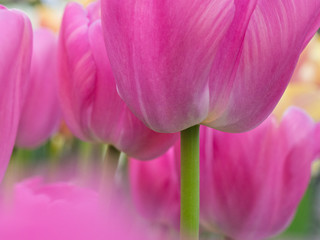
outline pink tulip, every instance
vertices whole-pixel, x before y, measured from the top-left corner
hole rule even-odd
[[[219,232],[235,240],[258,240],[267,238],[284,230],[291,220],[298,204],[307,187],[310,177],[312,160],[314,160],[319,152],[319,147],[315,143],[320,137],[320,130],[307,115],[298,109],[289,109],[279,125],[272,116],[254,130],[240,134],[223,133],[207,127],[201,127],[200,156],[200,200],[201,222],[205,228]],[[179,203],[180,195],[179,170],[180,166],[179,145],[177,144],[164,155],[149,162],[143,162],[131,159],[129,167],[131,191],[135,205],[141,214],[153,222],[162,222],[176,226],[179,220]]]
[[[274,118],[269,118],[259,127],[247,133],[237,134],[222,133],[208,128],[202,128],[201,150],[201,216],[206,225],[219,230],[224,234],[232,239],[239,240],[256,240],[265,239],[277,234],[285,229],[290,222],[310,180],[311,164],[315,157],[315,145],[316,135],[315,124],[306,114],[297,109],[289,109],[278,125]]]
[[[98,3],[91,4],[86,11],[79,5],[75,3],[71,3],[66,7],[61,28],[60,37],[60,47],[59,51],[60,57],[60,95],[62,108],[66,122],[74,134],[78,137],[84,140],[98,141],[112,144],[120,150],[130,155],[140,159],[146,159],[155,157],[166,151],[176,140],[179,135],[173,134],[160,134],[152,131],[133,115],[118,95],[114,79],[108,59],[103,40],[100,17],[100,11]]]
[[[16,141],[16,145],[20,147],[35,147],[41,144],[48,139],[57,128],[60,122],[60,108],[58,100],[57,83],[57,58],[56,54],[57,50],[57,40],[53,33],[45,29],[39,29],[34,34],[33,54],[32,58],[30,80],[29,86],[23,108]]]
[[[224,131],[237,132],[251,129],[256,126],[268,116],[280,98],[288,83],[300,54],[312,36],[320,26],[320,0],[259,0],[204,0],[178,0],[174,1],[140,0],[102,0],[102,22],[106,46],[111,65],[114,72],[119,94],[136,116],[152,129],[161,132],[176,132],[198,124],[202,124]]]
[[[22,12],[15,10],[9,10],[0,5],[0,47],[1,51],[0,58],[0,183],[3,177],[12,152],[13,147],[17,132],[21,109],[23,101],[23,95],[27,86],[30,65],[32,46],[32,31],[30,22],[26,16]]]
[[[48,184],[43,183],[42,178],[33,178],[16,184],[12,195],[12,199],[7,205],[5,201],[1,201],[0,210],[0,236],[1,240],[62,240],[69,240],[71,239],[84,240],[92,239],[97,240],[124,240],[128,239],[137,240],[153,240],[157,239],[138,221],[121,205],[122,199],[113,202],[109,209],[101,206],[106,206],[106,202],[102,202],[97,192],[87,188],[83,188],[71,183],[64,182],[60,182]]]
[[[180,159],[179,146],[178,144],[171,148],[163,155],[151,161],[141,161],[134,159],[130,159],[129,164],[129,180],[132,197],[138,212],[150,222],[160,224],[171,227],[172,226],[178,228],[179,224],[180,212],[180,175],[177,166],[179,164],[178,159]]]

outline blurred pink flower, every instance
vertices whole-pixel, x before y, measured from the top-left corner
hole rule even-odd
[[[201,224],[207,229],[221,233],[236,240],[255,240],[264,239],[283,231],[290,222],[309,182],[311,171],[311,164],[319,152],[319,148],[316,144],[320,138],[319,124],[317,125],[304,113],[300,109],[292,108],[284,115],[280,125],[271,116],[255,129],[245,133],[237,134],[225,133],[202,126],[200,144],[200,198]],[[129,165],[131,192],[135,204],[140,213],[152,222],[164,222],[173,226],[179,223],[180,186],[179,179],[180,166],[179,145],[177,144],[164,155],[149,162],[143,162],[131,159]]]
[[[117,240],[152,240],[159,239],[157,235],[151,235],[151,232],[128,211],[125,207],[121,205],[122,199],[112,201],[108,209],[107,202],[102,202],[97,192],[87,188],[79,187],[71,183],[62,182],[49,184],[44,184],[41,178],[31,178],[15,185],[14,192],[9,204],[5,202],[5,198],[2,198],[0,209],[1,210],[0,221],[0,239],[5,240],[58,240],[68,240],[72,239],[83,240],[93,239],[98,240],[112,239]]]
[[[113,75],[108,59],[103,40],[100,17],[100,10],[99,3],[93,3],[85,11],[79,4],[71,3],[66,7],[60,33],[59,59],[61,80],[60,78],[60,96],[62,108],[66,122],[74,134],[83,140],[88,140],[108,143],[113,145],[121,151],[140,159],[146,159],[158,156],[167,150],[176,140],[178,134],[159,134],[145,127],[143,123],[133,115],[118,95]]]
[[[28,77],[30,66],[32,47],[32,31],[30,22],[26,15],[19,11],[15,10],[9,10],[0,5],[0,47],[1,51],[0,58],[0,183],[3,177],[9,161],[15,141],[21,110],[23,103],[23,98],[28,82]]]
[[[316,155],[319,159],[320,155],[320,143],[319,145],[320,139],[320,123],[318,123],[316,127],[316,141],[314,142],[316,150]]]
[[[131,194],[135,205],[139,213],[145,217],[149,221],[153,223],[162,224],[163,226],[179,228],[180,216],[180,174],[176,165],[179,164],[180,154],[179,142],[177,142],[174,147],[170,148],[165,154],[151,161],[141,161],[134,159],[130,159],[129,164],[129,179]]]
[[[141,0],[102,0],[102,22],[106,46],[111,65],[114,72],[119,93],[130,109],[151,129],[161,132],[177,132],[197,124],[203,124],[223,131],[236,132],[248,130],[258,125],[268,116],[284,92],[302,50],[320,26],[320,0],[314,0],[204,0],[177,0],[173,1]]]
[[[258,240],[267,238],[277,234],[284,230],[290,222],[301,199],[309,183],[311,171],[311,164],[316,156],[315,142],[317,138],[316,126],[309,116],[297,109],[292,108],[286,112],[279,125],[271,116],[257,128],[249,132],[238,134],[223,133],[207,128],[201,128],[201,178],[201,219],[206,225],[219,230],[226,235],[234,239]]]
[[[57,40],[53,33],[46,29],[39,29],[34,34],[33,51],[29,86],[27,91],[20,122],[16,142],[16,146],[30,148],[38,146],[48,139],[51,135],[58,127],[61,119],[60,116],[60,106],[58,101],[57,80],[58,82],[57,65],[57,58],[56,54],[57,50]]]

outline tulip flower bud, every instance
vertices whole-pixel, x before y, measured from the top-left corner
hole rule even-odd
[[[60,32],[59,55],[60,77],[60,98],[64,117],[70,129],[75,135],[83,140],[108,143],[113,145],[121,151],[140,159],[149,159],[158,156],[167,150],[176,141],[178,134],[159,134],[145,127],[143,123],[133,115],[118,95],[113,75],[104,45],[101,26],[100,15],[100,9],[98,3],[89,6],[87,10],[75,3],[71,3],[66,7]]]
[[[153,130],[161,132],[177,132],[198,124],[201,124],[227,132],[238,132],[248,130],[258,125],[270,114],[286,88],[302,50],[320,26],[320,0],[286,0],[280,1],[258,0],[184,0],[166,1],[132,0],[128,1],[110,0],[101,0],[102,8],[102,22],[106,47],[120,95],[134,114]]]
[[[57,128],[60,122],[60,106],[58,100],[57,82],[58,78],[57,69],[57,58],[56,54],[57,50],[57,40],[53,33],[45,29],[39,29],[34,34],[34,39],[29,86],[26,95],[21,117],[16,142],[17,147],[36,147],[46,141]]]
[[[32,50],[32,31],[30,22],[26,15],[19,11],[15,10],[9,10],[0,5],[0,47],[1,51],[0,58],[0,181],[2,180],[13,149],[18,127],[24,95],[28,83],[28,79]]]
[[[202,128],[201,150],[201,217],[204,224],[214,229],[218,229],[225,235],[232,239],[260,240],[268,238],[279,233],[285,229],[293,218],[296,209],[309,183],[311,171],[311,164],[316,155],[315,142],[317,138],[316,126],[309,116],[297,109],[293,108],[288,110],[279,124],[271,117],[257,128],[249,132],[238,134],[223,133],[207,128]]]

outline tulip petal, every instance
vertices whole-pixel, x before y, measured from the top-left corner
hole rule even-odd
[[[27,17],[22,13],[14,10],[10,11],[2,7],[0,9],[0,27],[1,31],[0,36],[0,45],[1,49],[0,60],[0,182],[3,177],[12,152],[13,147],[16,136],[18,125],[20,117],[21,107],[23,103],[24,96],[28,81],[27,81],[29,72],[31,56],[32,42],[32,34],[31,25]]]
[[[102,12],[104,35],[109,58],[112,66],[120,95],[128,105],[131,110],[148,126],[154,130],[161,132],[176,132],[201,122],[208,115],[209,103],[208,79],[213,59],[220,43],[232,21],[234,13],[234,6],[232,1],[222,0],[183,0],[169,1],[147,0],[104,0],[102,4]]]
[[[61,105],[68,125],[75,134],[80,138],[85,140],[92,135],[88,126],[90,126],[90,118],[89,118],[91,110],[90,106],[93,100],[93,93],[96,80],[95,71],[96,66],[91,51],[87,33],[89,20],[87,16],[89,14],[78,4],[74,3],[70,3],[66,8],[60,33],[59,55],[60,77],[60,98],[62,103]]]
[[[92,53],[96,66],[96,71],[97,78],[95,88],[92,111],[91,125],[94,135],[104,142],[111,143],[116,147],[130,156],[140,159],[148,159],[153,158],[166,151],[178,138],[180,134],[168,134],[158,133],[146,127],[129,109],[119,96],[117,91],[115,82],[111,68],[108,59],[104,44],[101,25],[101,21],[95,21],[89,28],[88,35]]]
[[[257,125],[267,117],[275,106],[283,93],[289,81],[300,54],[303,48],[320,25],[320,2],[317,0],[303,1],[305,0],[286,0],[282,1],[272,0],[263,0],[258,2],[250,20],[244,40],[243,46],[231,94],[225,112],[217,119],[210,121],[212,119],[205,120],[205,125],[214,127],[220,130],[237,132],[247,130]]]
[[[171,226],[179,227],[180,207],[180,176],[176,171],[176,167],[179,163],[180,156],[177,155],[178,143],[174,147],[170,148],[165,154],[151,161],[141,161],[133,159],[130,159],[129,166],[129,173],[131,192],[136,207],[141,214],[151,222],[156,222]]]
[[[65,117],[68,125],[74,134],[80,138],[86,140],[111,144],[121,151],[133,157],[140,159],[150,159],[158,156],[169,148],[177,139],[180,134],[164,134],[155,132],[145,126],[129,109],[119,96],[104,44],[97,3],[93,3],[86,12],[80,4],[69,4],[65,11],[61,30],[60,41],[60,72],[61,76],[60,85],[60,96]]]
[[[205,127],[201,128],[202,132],[200,157],[201,161],[201,189],[205,189],[201,194],[201,202],[203,209],[202,215],[206,222],[217,227],[226,235],[234,239],[258,240],[267,238],[280,232],[289,224],[310,180],[311,163],[315,158],[315,134],[316,128],[314,122],[303,112],[295,108],[290,108],[281,121],[279,126],[274,118],[270,117],[257,128],[249,132],[237,134],[219,132]],[[227,145],[229,151],[225,151]]]
[[[34,39],[32,59],[30,74],[30,80],[26,98],[21,116],[16,142],[16,146],[30,148],[38,146],[49,138],[53,132],[57,129],[60,122],[60,106],[58,100],[57,79],[58,81],[57,70],[57,58],[56,54],[57,50],[57,40],[53,33],[46,29],[38,29],[34,34]]]
[[[218,117],[225,108],[228,102],[231,92],[233,89],[233,84],[237,70],[241,57],[244,45],[244,40],[251,17],[255,9],[257,4],[256,0],[245,1],[241,0],[234,1],[235,7],[235,11],[232,22],[228,30],[225,34],[215,55],[213,63],[210,72],[209,90],[210,92],[210,111],[209,115],[206,119],[207,122]]]
[[[275,186],[273,191],[274,197],[278,197],[283,204],[280,206],[275,206],[278,210],[277,217],[273,216],[275,220],[270,226],[270,231],[279,232],[283,229],[280,224],[287,222],[287,226],[294,215],[292,209],[296,209],[309,183],[311,176],[311,164],[314,159],[315,161],[315,144],[316,140],[315,136],[316,126],[312,119],[304,112],[297,108],[290,108],[285,114],[279,127],[279,134],[278,139],[283,140],[283,150],[285,150],[286,154],[283,158],[282,168],[279,172],[279,183]]]

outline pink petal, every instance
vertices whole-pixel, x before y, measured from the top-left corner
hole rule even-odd
[[[33,54],[31,68],[30,81],[19,125],[18,133],[16,141],[16,145],[20,147],[35,147],[41,144],[48,139],[57,128],[60,122],[60,106],[58,100],[57,82],[58,78],[57,71],[57,58],[56,54],[57,48],[57,43],[56,38],[50,30],[40,29],[34,33]]]
[[[120,1],[116,0],[104,0],[102,6],[103,26],[107,50],[117,83],[119,93],[132,111],[148,126],[157,131],[164,132],[176,132],[199,123],[206,118],[209,108],[209,97],[208,78],[212,62],[220,42],[232,21],[233,5],[231,1],[211,0],[202,1],[196,0],[159,1],[141,0]]]
[[[10,11],[2,7],[0,9],[0,27],[1,31],[0,38],[0,46],[1,50],[0,59],[0,182],[2,179],[11,155],[17,131],[21,109],[23,102],[24,96],[28,81],[28,77],[30,65],[32,44],[32,32],[31,25],[27,17],[22,13],[15,10]]]
[[[292,218],[310,180],[311,163],[314,159],[315,125],[308,115],[297,109],[290,109],[283,118],[279,126],[271,117],[255,129],[249,132],[238,134],[223,133],[207,128],[202,129],[203,136],[201,143],[201,190],[202,216],[209,225],[217,227],[227,235],[235,239],[260,240],[274,235],[284,230]]]
[[[151,161],[141,161],[133,159],[130,159],[129,166],[129,173],[131,192],[136,207],[139,213],[140,213],[152,223],[164,224],[170,227],[179,227],[180,211],[180,174],[177,174],[177,170],[176,166],[180,164],[180,158],[177,144],[169,150],[163,155]]]
[[[113,145],[120,150],[133,157],[140,159],[148,159],[156,157],[160,155],[173,145],[178,138],[178,134],[168,134],[156,133],[148,128],[136,117],[131,112],[119,96],[117,90],[105,47],[102,35],[101,23],[97,16],[91,12],[85,12],[81,6],[77,4],[69,4],[66,9],[60,37],[60,65],[61,77],[60,86],[61,100],[66,121],[74,134],[82,139],[91,141],[108,143]],[[73,17],[80,19],[76,25],[73,22]],[[90,11],[96,8],[89,8]],[[78,49],[80,45],[82,48]]]
[[[66,8],[62,23],[60,32],[59,55],[60,82],[59,89],[61,105],[65,119],[68,125],[75,134],[82,139],[86,139],[90,138],[91,134],[88,128],[90,124],[90,120],[89,118],[91,109],[90,106],[93,100],[93,94],[96,78],[96,68],[90,47],[87,33],[88,29],[89,20],[87,17],[87,12],[78,4],[74,3],[70,3]]]
[[[225,112],[214,119],[206,119],[205,125],[225,131],[231,131],[235,132],[247,130],[257,125],[267,117],[276,105],[283,93],[290,79],[300,54],[307,43],[320,25],[320,2],[317,0],[303,1],[305,0],[295,0],[275,1],[263,0],[258,2],[256,8],[251,17],[243,43],[243,47],[238,65],[235,66],[236,70],[235,78],[232,87],[231,95],[226,97],[224,101],[227,101]],[[212,104],[211,108],[215,109],[215,104],[219,99],[212,98]],[[209,91],[215,92],[214,87]]]
[[[175,132],[200,123],[223,131],[236,132],[248,130],[258,125],[268,116],[278,101],[287,85],[299,56],[303,48],[320,25],[319,2],[315,0],[307,1],[301,0],[269,1],[265,0],[203,1],[160,1],[132,0],[128,1],[102,0],[102,19],[106,46],[120,95],[132,111],[149,127],[160,132]]]

